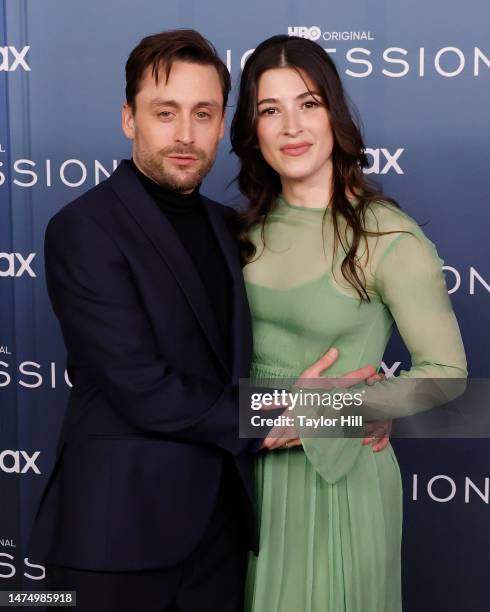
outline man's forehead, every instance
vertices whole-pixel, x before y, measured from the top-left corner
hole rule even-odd
[[[138,93],[152,103],[155,99],[166,99],[170,93],[173,99],[185,96],[189,102],[189,98],[204,99],[222,105],[222,91],[218,73],[213,65],[204,65],[176,60],[172,64],[167,79],[167,64],[160,64],[156,78],[151,65],[146,68],[141,79]]]
[[[161,63],[155,71],[152,65],[148,66],[144,71],[141,80],[141,84],[150,85],[151,82],[156,87],[165,87],[172,86],[173,82],[178,79],[187,81],[191,83],[197,84],[201,81],[205,81],[212,86],[219,83],[219,76],[215,67],[211,65],[188,62],[180,60],[174,60],[169,67],[167,63]]]

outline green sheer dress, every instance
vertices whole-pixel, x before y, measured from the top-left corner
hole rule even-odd
[[[466,377],[466,360],[459,329],[451,306],[436,249],[410,217],[389,204],[377,203],[368,208],[366,229],[397,233],[368,238],[358,254],[371,302],[362,301],[339,272],[344,250],[334,251],[332,215],[330,209],[298,207],[279,197],[265,225],[265,248],[259,225],[250,234],[257,249],[257,257],[243,269],[255,332],[252,379],[295,378],[334,345],[339,351],[339,358],[324,376],[337,377],[367,364],[380,365],[394,322],[411,355],[412,369],[368,388],[367,417],[370,404],[378,409],[371,418],[392,418],[418,411],[416,388],[404,387],[404,402],[393,402],[393,392],[401,377],[416,380],[462,378]],[[246,612],[401,612],[400,560],[402,519],[402,485],[397,461],[391,446],[375,454],[370,445],[362,446],[362,438],[304,438],[302,447],[260,453],[256,463],[256,484],[260,538],[259,556],[250,555],[246,589]],[[345,244],[349,244],[350,234],[341,220],[340,227]]]

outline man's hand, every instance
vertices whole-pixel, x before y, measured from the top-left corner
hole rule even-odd
[[[378,452],[384,449],[389,444],[389,437],[392,426],[392,420],[386,420],[384,421],[376,421],[368,422],[365,428],[365,431],[367,435],[363,440],[362,444],[365,445],[371,444],[373,452]]]
[[[269,450],[273,450],[279,448],[288,448],[292,446],[297,446],[301,444],[296,428],[293,426],[286,426],[282,427],[274,427],[269,434],[264,440],[262,447]],[[301,382],[310,379],[317,379],[321,377],[322,373],[332,366],[338,357],[338,351],[335,347],[331,347],[322,357],[303,371],[294,386],[301,387]],[[374,366],[368,365],[348,373],[341,377],[335,379],[335,384],[329,385],[326,378],[322,386],[323,388],[336,387],[342,386],[347,387],[357,384],[361,380],[366,380],[369,385],[369,380],[374,378],[373,383],[378,375]]]
[[[363,440],[362,444],[364,445],[371,444],[373,452],[378,452],[384,449],[389,444],[389,437],[392,426],[392,420],[385,420],[383,421],[376,421],[368,422],[365,428],[366,434],[368,434]],[[366,382],[370,386],[380,381],[385,379],[385,375],[382,373],[377,373],[366,380]]]

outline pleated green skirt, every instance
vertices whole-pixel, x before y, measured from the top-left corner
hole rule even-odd
[[[356,462],[347,475],[332,485],[319,475],[301,447],[260,453],[256,463],[256,487],[260,536],[260,549],[258,557],[250,553],[246,586],[246,612],[401,612],[401,576],[402,485],[398,464],[391,445],[376,454],[368,444],[362,448]]]

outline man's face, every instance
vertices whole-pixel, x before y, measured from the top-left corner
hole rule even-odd
[[[215,160],[219,141],[224,135],[223,96],[219,77],[215,67],[175,60],[166,83],[164,68],[160,71],[157,85],[149,69],[144,73],[135,101],[135,112],[125,103],[122,113],[122,124],[125,135],[133,141],[133,159],[137,167],[147,176],[164,187],[183,193],[190,193],[210,170]]]

